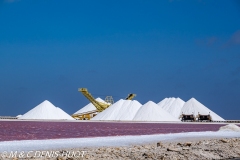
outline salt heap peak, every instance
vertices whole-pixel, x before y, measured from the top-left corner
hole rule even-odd
[[[163,103],[159,102],[160,106],[162,106],[162,108],[172,115],[176,118],[179,118],[181,114],[181,110],[185,102],[180,98],[169,98],[169,100],[163,105],[161,104]]]
[[[100,113],[96,116],[91,119],[92,120],[132,120],[139,109],[142,105],[138,101],[134,100],[125,100],[121,99],[115,103],[102,112]]]
[[[97,110],[95,106],[91,103],[88,104],[73,114],[77,114],[91,111],[96,110]],[[105,101],[100,98],[96,98],[95,100],[99,102],[106,103]]]
[[[138,111],[133,119],[133,120],[138,121],[180,121],[180,120],[174,117],[166,111],[160,107],[155,103],[151,101],[148,102],[142,106],[141,107]]]
[[[171,105],[176,98],[172,97],[168,98],[166,98],[159,102],[158,105],[161,107],[166,106],[164,107],[170,106],[171,106]]]
[[[169,98],[165,98],[157,104],[161,107],[163,106],[168,102]]]
[[[75,119],[73,118],[65,112],[59,108],[55,107],[52,103],[47,100],[45,100],[34,108],[29,111],[20,117],[18,118],[21,119],[54,119],[58,120],[62,119],[73,120]]]
[[[209,109],[194,98],[192,98],[186,102],[182,108],[181,113],[186,114],[194,114],[196,117],[198,114],[198,113],[203,115],[207,115],[210,114],[212,118],[213,121],[224,121],[224,119]]]

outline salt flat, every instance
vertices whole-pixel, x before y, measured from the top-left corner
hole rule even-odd
[[[162,141],[174,141],[178,140],[178,141],[186,139],[199,139],[206,138],[204,139],[215,138],[225,138],[240,137],[240,132],[228,131],[220,131],[216,132],[192,132],[184,133],[164,134],[150,135],[128,136],[112,136],[106,137],[84,138],[72,138],[66,139],[36,140],[32,140],[10,141],[6,141],[0,142],[0,152],[7,151],[23,151],[46,150],[53,150],[61,149],[80,148],[91,147],[114,146],[125,146],[141,144],[148,144],[157,142]]]

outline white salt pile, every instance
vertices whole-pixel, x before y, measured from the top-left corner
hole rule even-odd
[[[56,107],[57,111],[56,109],[56,114],[57,114],[59,118],[57,119],[61,119],[72,120],[76,120],[68,114],[60,108],[58,107]]]
[[[192,98],[186,102],[182,108],[181,113],[186,114],[195,114],[193,115],[197,116],[199,112],[199,114],[208,115],[210,113],[211,116],[213,121],[224,121],[224,119],[215,113],[199,102],[194,98]]]
[[[228,124],[228,125],[220,127],[219,131],[231,131],[240,132],[240,127],[234,124]]]
[[[132,120],[139,109],[142,105],[138,101],[134,100],[125,100],[121,99],[115,103],[105,110],[97,115],[90,120]]]
[[[151,101],[148,102],[142,106],[141,107],[138,111],[133,119],[135,121],[180,121],[180,120],[176,118],[163,109],[161,108],[155,103]]]
[[[91,111],[96,110],[96,107],[91,103],[88,104],[73,114],[77,114]],[[96,98],[95,100],[99,102],[106,103],[105,101],[100,98]]]
[[[182,99],[178,98],[170,97],[172,98],[166,98],[161,101],[157,104],[151,101],[150,101],[142,106],[138,101],[134,100],[124,100],[122,99],[118,101],[105,110],[100,113],[90,120],[119,120],[132,121],[130,120],[139,121],[180,121],[179,117],[182,113],[187,114],[193,114],[197,116],[199,112],[200,114],[207,115],[210,113],[213,121],[225,121],[215,113],[193,98],[185,103]],[[74,114],[81,113],[96,110],[95,106],[91,103],[90,103],[84,107]],[[100,102],[105,102],[100,98],[95,99]]]
[[[165,98],[165,99],[158,103],[158,105],[164,109],[166,111],[175,117],[175,118],[179,118],[182,113],[181,114],[181,110],[185,102],[182,99],[178,98]]]
[[[22,116],[23,115],[17,115],[16,117],[18,118]]]
[[[67,120],[74,120],[74,118],[73,118],[61,109],[57,107],[56,107],[50,102],[46,100],[40,104],[23,115],[18,118],[19,119],[53,119],[58,120],[62,119]]]
[[[168,98],[166,98],[159,102],[158,105],[163,108],[164,108],[165,105],[165,108],[168,108],[168,106],[172,106],[171,105],[176,98],[172,97]]]

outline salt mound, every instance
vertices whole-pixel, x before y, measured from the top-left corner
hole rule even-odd
[[[159,102],[158,105],[163,108],[165,105],[165,108],[169,108],[167,107],[172,105],[171,104],[175,101],[176,98],[172,97],[170,98],[166,98]]]
[[[56,112],[58,116],[59,114],[59,119],[64,119],[71,120],[75,120],[75,119],[61,109],[62,108],[56,107]]]
[[[213,121],[224,121],[224,119],[215,113],[199,102],[194,98],[192,98],[186,102],[182,108],[181,113],[186,114],[194,114],[196,117],[198,114],[199,113],[204,115],[208,115],[210,113],[211,116]]]
[[[162,102],[162,101],[157,104],[161,107],[176,118],[179,118],[181,114],[181,110],[185,102],[182,99],[178,98],[170,98],[166,100],[164,98],[163,102],[164,100],[167,102],[163,103]]]
[[[17,115],[16,117],[18,118],[22,116],[23,115]]]
[[[115,103],[102,112],[97,115],[90,120],[132,120],[139,109],[142,106],[138,101],[134,100],[125,100],[121,99]]]
[[[142,106],[141,107],[138,111],[133,119],[133,120],[138,121],[180,121],[180,120],[174,117],[166,111],[158,106],[157,104],[151,101],[148,102]]]
[[[240,132],[240,127],[234,124],[228,124],[228,125],[220,127],[219,130],[220,131],[231,131]]]
[[[26,113],[17,119],[56,119],[60,120],[61,119],[74,120],[74,118],[73,118],[65,112],[59,108],[55,107],[52,103],[46,100],[40,104]]]
[[[165,105],[169,100],[169,98],[165,98],[157,104],[161,107]]]
[[[95,106],[91,103],[88,104],[73,114],[77,114],[91,111],[96,110],[97,110]],[[105,101],[100,98],[99,98],[94,99],[100,102],[105,103],[107,103]]]

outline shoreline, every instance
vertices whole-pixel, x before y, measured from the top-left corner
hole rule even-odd
[[[4,151],[19,150],[25,151],[34,150],[38,150],[61,149],[65,148],[66,149],[72,148],[101,147],[113,147],[120,146],[141,145],[150,144],[157,141],[168,142],[191,140],[191,141],[196,140],[210,139],[219,138],[240,138],[240,132],[226,131],[220,131],[214,132],[208,131],[206,132],[186,132],[182,133],[162,134],[147,135],[133,136],[111,136],[105,137],[83,138],[73,138],[59,139],[37,140],[31,140],[9,141],[4,141],[0,142],[0,152]]]
[[[68,153],[79,152],[84,153],[79,157],[68,157],[65,155],[60,155],[56,157],[35,157],[37,156],[33,154],[29,157],[16,158],[15,160],[21,159],[24,160],[26,159],[31,160],[41,160],[45,159],[52,160],[86,160],[84,159],[93,160],[98,159],[103,160],[107,159],[111,160],[120,159],[126,160],[139,159],[160,159],[164,160],[181,159],[190,159],[188,160],[197,159],[227,159],[240,158],[240,138],[204,138],[198,138],[180,139],[182,140],[176,139],[173,141],[156,141],[152,143],[139,145],[120,146],[108,147],[110,146],[100,147],[93,147],[73,148],[54,150],[50,149],[48,150],[43,150],[51,152],[54,151],[59,151],[59,153],[70,152]],[[2,159],[7,160],[7,157],[2,157]],[[46,156],[46,154],[42,155]]]

